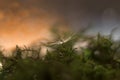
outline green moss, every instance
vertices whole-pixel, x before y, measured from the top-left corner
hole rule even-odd
[[[54,49],[54,51],[50,52],[48,51],[47,55],[43,58],[39,57],[33,58],[32,56],[30,57],[22,58],[22,52],[24,51],[17,46],[16,50],[12,53],[15,54],[15,55],[9,58],[7,58],[2,55],[0,55],[0,59],[3,65],[3,69],[0,72],[0,80],[120,80],[120,61],[119,63],[120,58],[119,57],[115,58],[115,56],[119,55],[119,46],[116,46],[116,42],[115,42],[108,38],[110,37],[101,36],[100,33],[97,37],[97,39],[91,38],[93,39],[89,39],[90,43],[88,47],[84,49],[82,49],[81,54],[78,54],[73,47],[74,43],[80,38],[81,38],[79,35],[79,37],[75,35],[69,41],[62,44],[56,44],[48,47],[50,47]],[[40,51],[37,51],[33,50],[33,53],[38,52]],[[28,49],[25,50],[28,51]],[[114,49],[113,47],[114,45]]]

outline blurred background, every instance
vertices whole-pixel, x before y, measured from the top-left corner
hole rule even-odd
[[[114,34],[114,39],[116,40],[120,38],[119,33],[120,17],[120,1],[118,0],[0,0],[0,45],[6,48],[11,48],[18,44],[18,45],[22,46],[23,45],[27,45],[37,40],[52,40],[52,36],[49,31],[50,28],[56,25],[57,28],[57,26],[56,24],[60,25],[61,28],[66,29],[71,29],[76,32],[83,28],[88,28],[87,34],[94,35],[95,35],[99,32],[104,35],[109,35],[112,29],[117,28],[115,33]]]

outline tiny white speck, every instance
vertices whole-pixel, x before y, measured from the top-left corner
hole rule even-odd
[[[0,64],[0,69],[2,69],[2,65],[3,66],[1,62]]]

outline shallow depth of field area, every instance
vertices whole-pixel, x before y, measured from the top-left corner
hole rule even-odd
[[[22,47],[16,46],[16,49],[12,51],[12,56],[7,57],[3,55],[4,52],[1,48],[0,55],[0,80],[120,80],[120,43],[119,41],[115,41],[113,40],[111,35],[107,36],[103,36],[99,34],[93,37],[83,35],[84,31],[83,32],[77,33],[64,33],[63,36],[58,35],[60,34],[55,33],[56,37],[56,41],[43,44],[47,48],[50,48],[50,51],[49,49],[46,51],[46,55],[42,55],[41,50],[42,50],[40,46],[39,47]],[[82,44],[86,42],[88,44],[85,46],[80,47],[80,45],[84,45]],[[78,47],[74,47],[77,42]]]

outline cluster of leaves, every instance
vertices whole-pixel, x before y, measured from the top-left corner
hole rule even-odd
[[[119,56],[119,42],[115,42],[109,38],[104,36],[98,35],[97,38],[93,39],[89,39],[90,42],[87,48],[82,49],[82,51],[78,53],[73,47],[74,43],[78,40],[78,36],[74,36],[69,40],[66,42],[61,43],[63,44],[56,44],[48,46],[51,47],[55,50],[53,51],[48,51],[46,56],[44,58],[38,57],[34,57],[36,58],[30,57],[22,58],[22,54],[23,50],[18,47],[16,47],[16,49],[14,53],[12,54],[16,54],[13,56],[8,58],[3,56],[1,53],[0,58],[0,59],[3,65],[3,69],[0,72],[0,80],[119,80],[120,78],[120,64],[118,54]],[[38,52],[40,51],[30,50],[34,54]],[[25,50],[28,51],[28,49]]]

